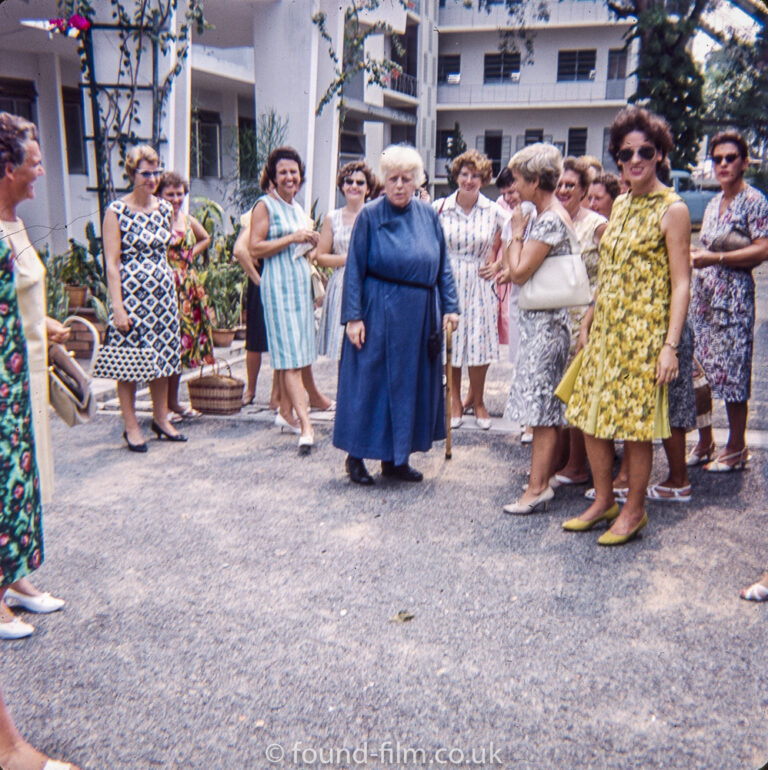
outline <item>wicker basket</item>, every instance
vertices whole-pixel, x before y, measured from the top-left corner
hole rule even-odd
[[[225,362],[229,375],[223,375],[219,373],[219,361],[214,364],[215,369],[213,373],[208,375],[203,374],[205,366],[201,367],[199,377],[188,380],[187,385],[191,405],[195,409],[206,414],[225,415],[238,413],[241,409],[244,384],[242,380],[232,377],[229,364]]]

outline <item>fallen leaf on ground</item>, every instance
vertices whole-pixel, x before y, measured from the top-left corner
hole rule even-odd
[[[401,611],[391,618],[390,617],[390,622],[398,623],[402,623],[409,622],[415,618],[415,614],[406,610],[401,610]]]

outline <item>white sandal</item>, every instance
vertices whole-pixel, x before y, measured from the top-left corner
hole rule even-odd
[[[759,582],[756,582],[747,588],[740,591],[740,598],[750,601],[759,602],[768,601],[768,587]]]
[[[658,484],[647,487],[646,498],[651,500],[663,502],[690,502],[692,498],[691,493],[691,485],[679,488],[673,488]]]

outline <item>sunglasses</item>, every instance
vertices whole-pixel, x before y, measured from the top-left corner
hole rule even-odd
[[[636,150],[634,150],[627,148],[617,151],[617,160],[622,163],[630,162],[636,154],[643,160],[648,161],[652,160],[656,155],[657,151],[656,148],[650,145],[643,145]]]
[[[348,186],[353,186],[364,187],[367,183],[365,179],[359,180],[361,179],[345,178],[343,183]]]
[[[145,179],[148,179],[153,177],[157,177],[162,175],[164,171],[163,169],[158,169],[156,170],[144,170],[138,171],[135,173]]]
[[[731,153],[723,155],[713,155],[712,160],[717,167],[725,162],[726,164],[730,164],[736,161],[740,156],[738,153]]]

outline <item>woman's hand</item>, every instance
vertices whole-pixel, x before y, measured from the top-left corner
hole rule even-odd
[[[365,341],[365,326],[363,320],[347,321],[346,328],[346,334],[351,343],[360,351]]]
[[[443,315],[443,329],[445,329],[450,325],[453,331],[455,331],[458,325],[459,321],[459,315],[455,313],[448,313]]]
[[[511,232],[511,237],[523,239],[525,231],[529,218],[523,213],[522,206],[518,205],[513,210],[510,218]]]
[[[45,322],[46,326],[46,332],[48,340],[54,343],[63,343],[70,337],[70,329],[62,324],[62,323],[53,318],[46,316]]]
[[[116,328],[123,333],[130,331],[132,324],[130,319],[123,306],[113,308],[113,321]]]
[[[595,310],[595,305],[591,303],[581,320],[579,329],[577,345],[577,351],[583,348],[587,345],[589,335],[594,318]]]
[[[668,345],[664,344],[657,360],[656,377],[656,385],[662,385],[669,384],[678,377],[678,358],[675,350]]]
[[[316,247],[319,240],[320,234],[316,231],[308,229],[299,229],[292,234],[292,242],[297,244],[304,243],[310,243]]]
[[[693,268],[701,268],[717,264],[720,260],[720,255],[706,249],[698,248],[692,248],[690,252],[690,263]]]
[[[503,284],[508,284],[512,282],[511,273],[509,266],[502,266],[496,277],[496,283],[500,285]]]
[[[487,262],[478,268],[478,273],[481,278],[487,281],[492,281],[502,268],[501,260]]]

